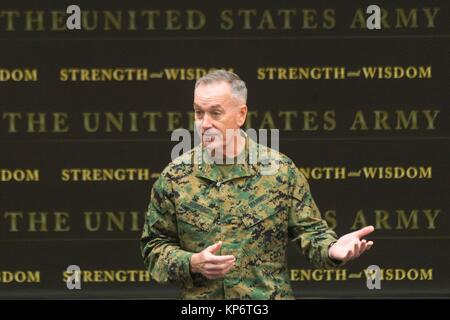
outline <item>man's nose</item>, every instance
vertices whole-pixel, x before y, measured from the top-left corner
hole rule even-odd
[[[210,129],[212,127],[211,118],[206,114],[205,114],[202,120],[201,126],[202,126],[203,131],[207,130],[205,129]]]

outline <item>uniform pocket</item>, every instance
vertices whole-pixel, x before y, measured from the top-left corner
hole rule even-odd
[[[214,212],[209,208],[205,207],[197,202],[192,201],[187,203],[182,203],[177,213],[177,218],[178,222],[182,225],[184,223],[206,232],[210,231],[214,223],[215,217]]]
[[[249,265],[255,266],[269,262],[282,262],[285,257],[285,253],[287,244],[287,235],[288,217],[286,207],[283,201],[278,197],[270,197],[263,195],[256,199],[240,206],[238,211],[242,221],[243,233],[242,245],[244,252],[247,256]]]
[[[263,195],[238,207],[238,211],[241,219],[243,223],[246,228],[251,228],[267,219],[273,218],[273,216],[281,212],[285,211],[285,207],[280,203],[280,201],[273,197],[271,198],[266,195]]]
[[[211,240],[213,232],[215,216],[214,211],[209,208],[205,207],[198,203],[192,201],[190,202],[182,202],[177,209],[177,223],[178,235],[182,248],[191,252],[199,252],[211,244],[212,240]]]

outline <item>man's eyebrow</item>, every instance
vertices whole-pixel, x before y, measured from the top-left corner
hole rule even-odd
[[[222,106],[219,104],[215,105],[213,105],[209,107],[209,109],[214,110],[219,110],[223,111],[224,110]],[[194,103],[193,105],[194,109],[202,109],[202,107]]]
[[[209,108],[214,109],[218,109],[223,110],[222,106],[219,104],[215,105],[213,105]]]

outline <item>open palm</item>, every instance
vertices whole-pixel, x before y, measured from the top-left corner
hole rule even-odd
[[[329,252],[329,257],[333,259],[342,261],[346,262],[346,261],[354,259],[358,257],[363,253],[368,250],[372,247],[373,243],[372,241],[361,240],[361,239],[374,231],[374,226],[368,226],[351,233],[349,233],[339,238],[337,242],[330,247]]]

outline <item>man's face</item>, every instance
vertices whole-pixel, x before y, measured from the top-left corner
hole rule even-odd
[[[227,82],[220,81],[207,84],[201,84],[195,89],[194,96],[195,126],[201,136],[203,146],[217,150],[224,150],[227,144],[226,133],[227,129],[238,129],[244,124],[247,111],[247,106],[239,102],[231,93],[231,87]]]

